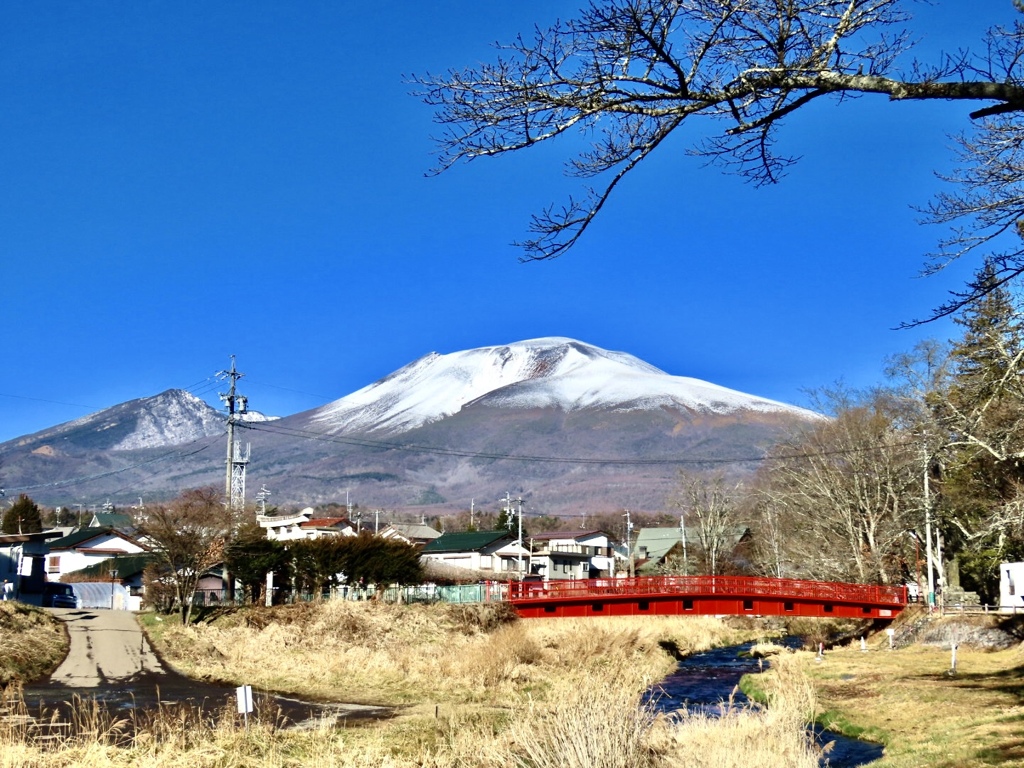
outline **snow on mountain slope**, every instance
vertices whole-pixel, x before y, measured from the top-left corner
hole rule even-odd
[[[712,413],[728,413],[741,410],[787,412],[813,418],[811,412],[695,379],[672,376],[628,354],[608,351],[567,338],[550,337],[447,354],[431,353],[375,383],[312,412],[309,418],[320,427],[333,431],[376,432],[403,432],[451,415],[471,404],[478,403],[511,408],[553,407],[567,411],[589,408],[649,409],[667,406]]]

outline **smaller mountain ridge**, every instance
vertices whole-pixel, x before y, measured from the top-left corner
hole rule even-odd
[[[182,389],[171,389],[157,395],[128,401],[63,424],[8,442],[3,447],[29,448],[38,451],[43,445],[62,452],[69,449],[123,451],[150,449],[179,445],[201,438],[225,433],[225,416],[201,399]]]
[[[367,387],[306,414],[318,428],[334,433],[402,433],[444,419],[470,406],[490,406],[509,409],[553,408],[566,412],[597,408],[648,411],[665,407],[718,415],[740,412],[785,413],[804,418],[818,418],[813,412],[767,399],[753,396],[693,378],[673,376],[629,354],[605,350],[570,338],[548,337],[445,354],[430,353]]]

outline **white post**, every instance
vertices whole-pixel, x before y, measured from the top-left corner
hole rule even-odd
[[[925,534],[926,542],[926,558],[927,586],[928,592],[927,599],[929,611],[933,610],[935,603],[935,586],[933,572],[933,561],[931,527],[930,492],[929,471],[929,462],[926,456],[924,475]]]

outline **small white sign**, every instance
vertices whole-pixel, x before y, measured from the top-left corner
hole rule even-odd
[[[239,714],[247,714],[253,711],[252,687],[249,685],[244,685],[236,688],[237,705]]]

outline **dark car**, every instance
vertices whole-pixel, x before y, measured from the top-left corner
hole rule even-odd
[[[69,584],[57,583],[48,583],[44,586],[43,601],[43,606],[47,607],[64,608],[78,608],[78,599],[73,587]]]

